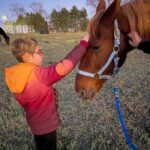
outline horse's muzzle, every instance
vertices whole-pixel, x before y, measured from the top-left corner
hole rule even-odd
[[[97,92],[93,89],[88,89],[90,90],[85,91],[87,90],[81,90],[77,91],[77,93],[79,97],[80,98],[85,100],[89,100],[87,99],[92,100],[93,99],[96,93]]]

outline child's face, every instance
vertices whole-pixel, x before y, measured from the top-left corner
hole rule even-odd
[[[37,65],[42,65],[43,59],[43,54],[39,46],[38,45],[35,49],[35,51],[32,55],[32,63],[36,64]]]
[[[42,65],[43,59],[43,54],[39,46],[36,46],[34,53],[30,54],[32,53],[25,53],[23,56],[24,63],[25,62],[32,63],[36,65]]]

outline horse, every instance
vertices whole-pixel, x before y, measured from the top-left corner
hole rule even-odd
[[[120,0],[114,0],[110,6],[106,10],[106,5],[105,0],[100,0],[96,10],[96,13],[90,22],[88,30],[90,37],[89,42],[89,46],[87,49],[86,53],[81,60],[79,64],[78,71],[75,81],[75,89],[79,97],[83,99],[88,99],[92,100],[95,96],[97,92],[101,89],[104,83],[108,80],[111,75],[112,77],[115,68],[120,68],[124,63],[126,59],[128,53],[134,49],[129,43],[129,39],[128,34],[132,31],[137,31],[144,40],[150,39],[150,3],[143,0],[135,0],[127,3],[121,6],[120,4]],[[117,60],[117,65],[114,64],[113,59],[116,58],[114,55],[117,55]]]
[[[0,27],[0,35],[2,35],[4,37],[5,41],[7,44],[8,45],[10,45],[10,38],[9,37],[4,30]],[[1,40],[1,39],[0,38],[0,40]]]

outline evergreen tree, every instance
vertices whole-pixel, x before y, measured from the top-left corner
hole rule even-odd
[[[80,29],[79,19],[80,21],[80,12],[76,6],[73,6],[71,10],[70,11],[71,20],[70,18],[71,28],[74,28],[75,32],[78,31],[79,27]]]
[[[71,30],[76,32],[81,30],[85,30],[87,27],[88,21],[87,17],[87,13],[86,9],[83,8],[80,12],[76,6],[73,6],[71,10],[70,9],[70,13],[66,8],[62,8],[61,11],[57,12],[54,8],[50,15],[50,20],[51,28],[56,30],[57,31],[62,31],[64,32],[69,31],[70,28]]]
[[[32,25],[34,28],[36,32],[44,33],[48,33],[48,28],[47,23],[40,13],[32,14],[34,13],[27,13],[26,16],[26,21],[28,25]]]
[[[84,7],[80,12],[80,23],[81,29],[82,31],[86,30],[89,20],[87,18],[88,14],[87,16],[87,11]]]
[[[70,15],[69,11],[65,8],[61,8],[63,9],[59,12],[61,14],[59,16],[60,24],[59,24],[63,32],[66,32],[68,30],[70,23]]]
[[[36,16],[32,13],[27,13],[26,15],[26,19],[25,17],[27,25],[30,25],[35,26],[35,20],[34,22],[35,17],[33,16]]]
[[[17,19],[15,24],[18,25],[26,25],[27,24],[26,21],[25,17],[21,15],[19,15]]]
[[[51,28],[57,31],[58,31],[60,27],[59,26],[60,22],[59,18],[60,20],[60,14],[54,9],[53,9],[50,16],[50,24]]]

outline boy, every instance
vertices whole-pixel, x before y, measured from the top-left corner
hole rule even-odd
[[[56,131],[61,125],[56,103],[55,96],[55,92],[52,85],[61,79],[69,73],[75,66],[79,61],[86,51],[86,49],[89,45],[88,41],[90,36],[86,35],[80,42],[80,44],[75,47],[63,60],[56,64],[51,66],[46,67],[42,67],[43,54],[36,40],[31,38],[20,38],[15,40],[12,44],[12,51],[13,55],[17,58],[20,63],[11,67],[5,69],[5,79],[8,86],[10,90],[14,95],[16,99],[23,108],[26,114],[26,119],[34,136],[35,141],[37,150],[56,150]]]

